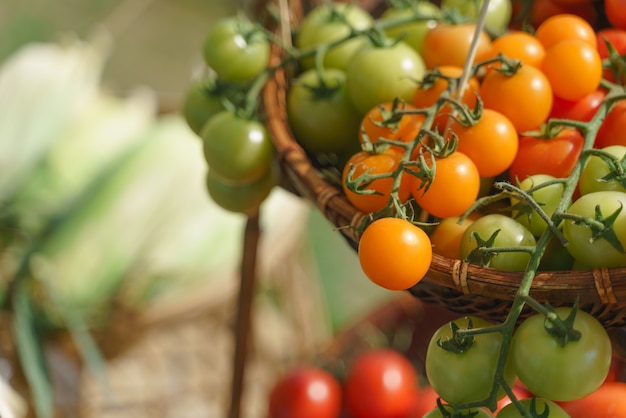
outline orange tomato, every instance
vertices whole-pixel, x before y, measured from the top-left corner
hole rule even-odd
[[[366,136],[370,142],[374,143],[382,138],[404,142],[408,143],[414,140],[418,135],[425,119],[424,114],[414,113],[401,113],[404,112],[409,112],[416,109],[413,105],[400,101],[395,108],[393,102],[387,102],[374,107],[366,113],[362,120],[359,132],[359,138],[361,143],[365,142]],[[391,147],[401,152],[405,150],[400,147]]]
[[[433,68],[437,66],[448,65],[453,65],[459,67],[463,67],[466,60],[475,31],[476,27],[475,23],[466,23],[453,25],[441,23],[427,31],[423,41],[422,56],[427,68]],[[482,31],[479,36],[478,44],[476,54],[476,60],[479,61],[490,52],[491,42],[490,38],[486,32]]]
[[[473,212],[460,222],[460,216],[451,217],[443,219],[434,229],[430,235],[431,242],[433,246],[433,252],[449,259],[460,259],[461,240],[464,232],[474,221],[480,217],[480,214]]]
[[[546,50],[557,43],[564,40],[571,39],[577,39],[587,43],[595,48],[596,46],[596,37],[594,29],[587,21],[580,17],[572,14],[558,14],[548,18],[539,25],[535,33],[535,37],[539,40]]]
[[[542,43],[534,36],[526,32],[520,31],[510,31],[493,40],[490,52],[488,56],[490,58],[501,54],[510,59],[518,59],[525,65],[530,65],[539,68],[545,55],[545,49]]]

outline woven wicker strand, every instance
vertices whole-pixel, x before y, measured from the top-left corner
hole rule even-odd
[[[296,141],[289,127],[286,106],[286,99],[289,83],[286,71],[280,68],[266,85],[263,95],[264,106],[267,116],[269,130],[278,153],[279,160],[288,182],[297,193],[314,203],[328,220],[332,223],[354,248],[358,248],[359,234],[358,227],[368,216],[352,206],[337,186],[325,179],[304,150]],[[464,261],[448,259],[435,254],[428,275],[420,283],[410,290],[415,296],[444,305],[457,312],[470,313],[500,319],[506,314],[522,280],[523,273],[503,271],[471,264]],[[548,302],[555,306],[574,303],[578,299],[582,307],[591,312],[608,327],[626,326],[626,268],[602,269],[586,271],[557,271],[539,272],[534,279],[530,292],[531,296],[541,302]],[[380,9],[381,1],[368,1],[359,3],[367,10]],[[307,10],[311,8],[312,2],[288,0],[298,5],[297,10]],[[276,47],[273,58],[276,65],[280,60],[280,50]],[[294,15],[291,24],[294,28],[300,16]]]

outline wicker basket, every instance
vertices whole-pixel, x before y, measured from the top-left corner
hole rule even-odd
[[[287,182],[298,194],[311,201],[338,230],[355,249],[360,237],[356,227],[368,216],[352,206],[339,188],[326,179],[303,148],[296,142],[287,122],[286,96],[289,85],[289,76],[287,70],[278,70],[265,87],[263,98],[268,124]],[[409,291],[425,301],[443,304],[457,313],[474,314],[493,319],[503,318],[506,313],[517,290],[523,273],[502,271],[470,264],[466,261],[449,259],[434,254],[429,275]],[[530,294],[540,302],[549,302],[554,305],[571,304],[578,298],[582,307],[600,319],[607,328],[626,325],[626,268],[602,269],[589,271],[561,271],[539,272],[535,277]],[[296,25],[304,10],[310,9],[315,2],[300,0],[285,0],[289,5],[291,25]],[[358,3],[375,15],[382,6],[382,1],[362,0]],[[280,51],[276,47],[273,58],[276,65],[280,60]]]

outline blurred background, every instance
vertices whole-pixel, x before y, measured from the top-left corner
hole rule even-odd
[[[0,416],[4,418],[33,416],[32,398],[56,404],[58,417],[222,417],[228,406],[240,250],[245,219],[212,205],[203,188],[204,167],[199,142],[177,113],[186,88],[202,68],[200,50],[205,32],[213,21],[237,11],[237,2],[198,0],[0,0],[0,153],[0,168],[8,174],[0,185],[4,231],[22,231],[5,235],[0,267],[12,269],[31,241],[14,236],[35,236],[59,214],[63,214],[58,240],[45,240],[41,257],[31,261],[33,275],[49,293],[43,302],[27,297],[26,306],[36,306],[54,329],[53,337],[16,339],[11,326],[39,329],[39,321],[24,313],[2,312]],[[275,190],[263,208],[260,271],[253,312],[254,328],[242,417],[265,417],[266,394],[275,378],[294,364],[312,361],[339,330],[393,296],[369,283],[360,271],[355,253],[311,205],[282,190]],[[45,379],[39,368],[20,370],[19,355],[38,344],[54,385],[53,391],[26,383]],[[80,336],[90,327],[105,356],[99,360]],[[7,382],[17,396],[9,396]]]

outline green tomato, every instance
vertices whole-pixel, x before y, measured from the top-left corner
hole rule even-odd
[[[391,46],[381,46],[369,45],[362,48],[353,58],[346,72],[347,78],[346,83],[348,95],[356,109],[363,115],[375,106],[399,98],[411,104],[417,82],[423,78],[426,68],[421,56],[407,44],[401,41]]]
[[[545,418],[570,418],[570,415],[557,404],[550,400],[542,398],[535,398],[534,405],[536,415]],[[514,404],[511,403],[505,406],[496,416],[496,418],[523,418],[523,416]],[[531,403],[533,402],[533,398],[519,400],[528,410],[531,410]],[[547,415],[541,415],[545,413],[546,409],[550,413]]]
[[[428,381],[439,396],[448,403],[452,405],[458,405],[470,402],[476,402],[484,400],[488,397],[493,386],[503,336],[499,333],[482,333],[474,336],[474,341],[465,351],[458,353],[446,350],[439,345],[438,341],[450,340],[453,334],[449,323],[440,327],[432,336],[427,349],[425,364],[425,368]],[[465,317],[452,321],[461,329],[468,329],[470,318],[473,328],[484,328],[491,325],[486,321],[476,317]],[[508,384],[512,385],[515,379],[515,375],[508,359],[504,371],[504,378]],[[504,397],[504,391],[500,391],[500,397]]]
[[[541,271],[559,271],[572,270],[574,265],[574,259],[556,235],[553,235],[550,239],[540,262],[538,269]]]
[[[461,242],[461,259],[467,259],[471,252],[478,247],[478,242],[475,236],[476,233],[482,240],[487,241],[497,231],[492,247],[496,248],[509,247],[532,246],[536,245],[536,240],[532,233],[524,226],[512,218],[501,214],[488,214],[473,222],[464,232]],[[526,267],[530,258],[530,254],[525,252],[499,252],[491,257],[488,262],[489,267],[510,271],[523,271]]]
[[[388,8],[381,16],[381,23],[398,19],[404,19],[419,15],[420,19],[413,22],[395,25],[385,30],[386,35],[392,38],[403,37],[401,39],[421,54],[423,40],[426,32],[437,24],[437,20],[441,15],[440,9],[435,4],[423,1],[421,1],[416,4],[412,4],[411,7],[407,6],[402,8]],[[426,17],[431,17],[434,19],[422,20]]]
[[[209,195],[216,204],[228,211],[237,213],[250,214],[256,211],[269,194],[278,181],[278,176],[276,168],[270,167],[261,177],[248,183],[230,183],[221,177],[210,168],[209,169],[206,178],[206,187]]]
[[[551,217],[559,203],[562,195],[564,187],[562,183],[553,183],[541,188],[542,185],[556,179],[549,175],[541,174],[537,174],[528,177],[519,184],[520,189],[526,192],[533,187],[541,187],[530,194],[533,199],[549,217]],[[539,237],[547,229],[547,223],[539,216],[538,212],[533,209],[528,205],[515,198],[511,198],[511,205],[515,208],[515,205],[522,205],[520,209],[513,209],[512,213],[514,218],[532,232],[535,237]]]
[[[266,69],[270,55],[270,43],[266,35],[251,22],[242,16],[224,18],[218,21],[210,28],[203,45],[203,53],[206,64],[214,70],[221,79],[232,82],[246,82],[256,77]]]
[[[583,195],[568,208],[567,213],[592,219],[596,218],[596,210],[599,210],[603,218],[609,217],[621,208],[621,211],[614,221],[612,228],[607,231],[611,235],[611,229],[618,242],[618,247],[614,245],[608,240],[602,237],[597,237],[591,228],[567,219],[563,222],[563,234],[567,241],[567,249],[574,258],[582,264],[591,268],[604,267],[608,268],[626,266],[626,253],[622,252],[619,248],[626,246],[626,193],[615,191],[600,191]]]
[[[301,74],[292,84],[289,90],[287,100],[287,110],[289,121],[295,137],[306,150],[313,153],[340,153],[358,148],[358,132],[361,121],[361,117],[348,98],[346,90],[346,76],[342,70],[329,68],[324,70],[320,74],[314,69],[308,70]]]
[[[556,401],[567,401],[584,397],[596,390],[602,383],[608,374],[612,356],[611,342],[607,333],[599,321],[589,314],[578,310],[572,327],[582,335],[578,341],[570,340],[563,345],[546,330],[546,317],[542,314],[536,314],[523,321],[514,334],[511,347],[511,360],[519,379],[534,395]],[[571,311],[571,307],[559,307],[554,310],[560,319],[566,319]]]
[[[579,189],[581,194],[585,194],[600,191],[615,191],[626,192],[624,185],[615,179],[602,180],[612,173],[611,167],[607,161],[598,155],[591,155],[585,165],[581,174],[579,182]],[[601,151],[605,152],[615,157],[619,160],[623,159],[626,154],[626,146],[620,145],[613,145],[603,148]]]
[[[485,25],[487,31],[498,34],[505,32],[512,18],[512,5],[511,0],[491,0],[488,7]],[[442,10],[449,9],[455,10],[463,16],[470,19],[477,19],[483,4],[485,0],[442,0],[441,7]]]
[[[486,410],[482,408],[478,409],[473,409],[465,410],[458,412],[454,416],[458,418],[492,418],[492,414],[491,414]],[[448,418],[452,412],[452,408],[445,406],[446,414],[442,413],[441,409],[437,406],[425,414],[422,418]]]
[[[296,47],[302,50],[308,50],[343,39],[349,35],[353,29],[358,30],[363,30],[373,27],[374,18],[366,11],[355,3],[335,3],[329,2],[318,5],[305,15],[297,30],[294,43]],[[355,37],[331,48],[325,53],[323,62],[324,67],[335,68],[345,70],[355,53],[369,42],[365,37]],[[314,65],[315,57],[308,57],[300,61],[303,69],[311,69]]]
[[[188,87],[183,100],[182,114],[190,129],[199,136],[206,122],[214,115],[225,109],[222,100],[222,96],[218,93],[213,93],[210,88],[205,82],[200,81],[194,83]]]
[[[271,164],[273,156],[273,147],[269,138],[269,134],[265,126],[257,121],[242,118],[230,111],[223,111],[213,116],[202,129],[203,149],[205,158],[212,171],[231,183],[246,183],[257,179],[267,172]]]

